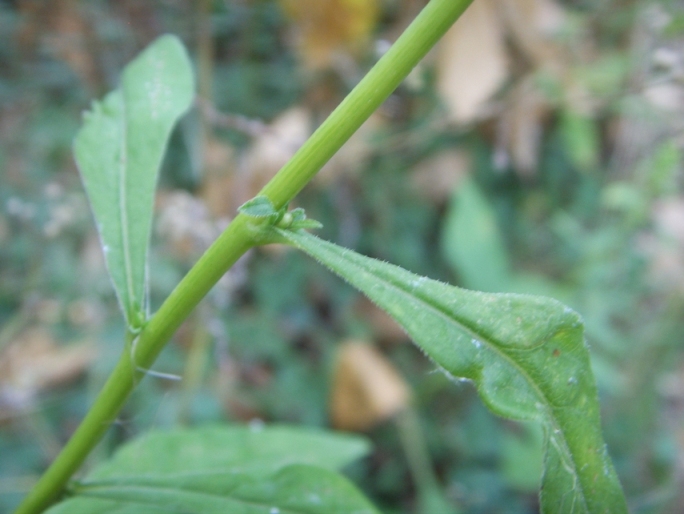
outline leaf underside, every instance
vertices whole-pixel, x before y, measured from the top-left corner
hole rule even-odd
[[[110,514],[161,513],[207,514],[223,512],[251,514],[298,513],[315,514],[338,513],[378,514],[376,510],[350,482],[335,471],[366,454],[370,446],[362,438],[310,429],[281,426],[257,427],[219,426],[161,432],[150,432],[120,448],[112,459],[98,466],[85,480],[74,488],[75,496],[51,508],[47,514],[89,514],[94,512]]]
[[[275,230],[282,240],[310,255],[364,293],[398,322],[426,354],[450,377],[473,380],[485,404],[496,414],[512,419],[541,421],[545,428],[545,447],[544,470],[540,495],[542,512],[551,514],[604,513],[627,513],[625,499],[602,437],[596,385],[592,372],[581,319],[575,311],[552,299],[526,295],[481,293],[461,289],[413,274],[398,267],[369,258],[319,239],[303,231]]]
[[[152,220],[155,187],[164,152],[174,125],[191,104],[194,93],[194,81],[191,64],[182,44],[175,36],[165,35],[156,40],[124,69],[120,87],[110,93],[100,102],[94,102],[91,110],[85,113],[85,121],[74,142],[75,157],[95,217],[109,272],[121,306],[128,321],[145,310],[147,274],[146,263]]]

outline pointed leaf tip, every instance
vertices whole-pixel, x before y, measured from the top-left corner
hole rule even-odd
[[[120,87],[106,95],[102,101],[93,103],[91,110],[84,115],[84,123],[74,142],[75,158],[95,217],[109,272],[123,312],[128,321],[146,310],[147,256],[152,220],[155,189],[159,170],[173,128],[180,117],[190,107],[194,94],[194,79],[191,64],[183,45],[177,37],[168,35],[156,40],[124,69]]]

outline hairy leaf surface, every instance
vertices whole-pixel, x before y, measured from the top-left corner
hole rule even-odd
[[[75,140],[74,153],[96,220],[107,264],[120,304],[129,323],[146,308],[147,255],[152,219],[155,187],[160,166],[171,131],[179,118],[189,107],[193,97],[194,81],[191,64],[181,43],[176,37],[167,35],[159,38],[125,68],[120,87],[107,95],[101,102],[94,102],[91,110],[85,113],[85,121]]]
[[[525,295],[480,293],[461,289],[413,274],[401,268],[366,257],[324,241],[302,231],[296,232],[274,229],[287,242],[312,256],[360,290],[395,319],[424,351],[450,376],[473,380],[482,398],[492,411],[502,416],[522,420],[538,420],[544,424],[546,443],[541,494],[542,512],[556,514],[597,513],[627,513],[623,493],[602,438],[597,391],[591,368],[580,315],[553,299]]]
[[[369,447],[367,441],[359,437],[296,427],[254,425],[250,427],[238,426],[219,426],[150,432],[121,448],[111,460],[100,465],[74,490],[77,495],[49,509],[49,514],[82,514],[96,512],[119,514],[172,512],[281,513],[376,513],[368,501],[343,477],[334,471],[367,454]]]

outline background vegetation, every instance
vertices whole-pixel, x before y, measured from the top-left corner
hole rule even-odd
[[[527,292],[555,296],[583,314],[601,396],[607,443],[634,513],[680,513],[684,504],[684,368],[682,353],[684,313],[684,203],[682,174],[684,139],[684,9],[675,0],[476,0],[463,19],[297,200],[310,216],[323,222],[322,237],[428,276],[479,290]],[[140,1],[19,0],[0,3],[0,498],[0,512],[9,512],[75,427],[119,354],[123,327],[70,149],[83,109],[116,85],[121,67],[159,34],[170,31],[182,37],[194,55],[200,81],[197,105],[175,133],[162,174],[151,260],[152,298],[157,306],[245,200],[252,197],[344,96],[421,8],[422,0],[324,0]],[[183,379],[147,378],[89,464],[108,456],[117,444],[150,427],[229,421],[299,423],[367,432],[375,444],[373,456],[348,471],[384,512],[416,512],[417,458],[424,444],[447,501],[468,513],[535,513],[541,450],[537,428],[499,420],[488,413],[468,384],[449,384],[388,318],[340,281],[302,255],[275,247],[250,252],[218,285],[162,355],[154,369]]]

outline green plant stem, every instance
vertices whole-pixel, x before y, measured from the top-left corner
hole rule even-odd
[[[418,414],[412,407],[408,407],[396,417],[396,423],[409,468],[416,487],[418,502],[417,512],[439,512],[445,514],[455,514],[459,510],[454,506],[449,505],[445,499],[437,478],[434,473],[431,458],[428,450]]]
[[[251,247],[259,243],[252,222],[245,215],[238,215],[223,233],[182,280],[150,320],[134,344],[128,344],[118,363],[82,423],[59,455],[19,507],[15,514],[38,514],[59,498],[66,484],[115,419],[133,389],[181,323],[226,271]],[[392,47],[291,159],[264,188],[261,194],[269,197],[276,208],[281,208],[291,201],[333,155],[385,100],[470,4],[473,0],[432,0],[428,4]]]

